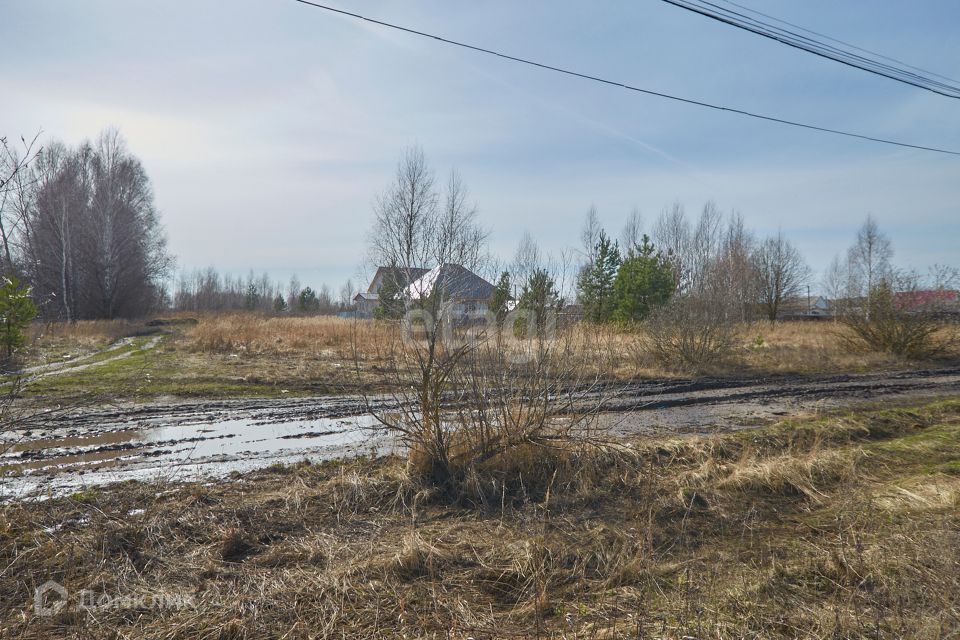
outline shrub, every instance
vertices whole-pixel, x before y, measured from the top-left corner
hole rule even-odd
[[[737,336],[737,330],[723,304],[711,296],[684,296],[675,298],[653,312],[646,323],[649,349],[658,360],[668,365],[699,369],[722,360],[732,352]]]
[[[938,336],[945,325],[938,315],[941,298],[933,296],[927,301],[908,288],[897,293],[890,281],[885,281],[874,287],[865,299],[849,301],[839,319],[848,332],[842,336],[849,350],[856,351],[878,351],[910,359],[920,359],[932,357],[944,351],[948,346],[948,342]]]

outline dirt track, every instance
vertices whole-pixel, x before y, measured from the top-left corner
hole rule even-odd
[[[317,397],[313,398],[251,399],[212,401],[180,401],[84,410],[59,415],[39,429],[3,434],[9,450],[0,457],[0,465],[19,475],[1,480],[0,495],[21,495],[38,491],[60,492],[128,478],[170,478],[217,476],[279,462],[360,454],[389,448],[389,442],[371,429],[375,426],[359,397]],[[605,391],[602,424],[618,435],[699,434],[760,426],[782,416],[853,406],[872,402],[928,396],[952,396],[960,393],[960,368],[854,375],[678,380],[652,380],[611,387]]]

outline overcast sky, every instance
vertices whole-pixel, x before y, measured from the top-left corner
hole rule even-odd
[[[714,112],[554,74],[354,21],[287,0],[76,0],[3,0],[0,9],[0,135],[15,136],[36,132],[74,144],[109,126],[118,127],[149,173],[179,268],[214,266],[237,273],[266,270],[280,280],[297,271],[305,284],[338,286],[360,267],[374,197],[389,181],[403,146],[420,143],[439,175],[457,167],[470,188],[497,253],[509,258],[525,229],[552,253],[577,244],[584,212],[595,203],[605,226],[617,235],[632,207],[639,207],[648,226],[663,207],[679,199],[693,215],[711,198],[725,211],[736,209],[762,235],[782,228],[818,271],[849,244],[863,218],[871,212],[893,239],[898,264],[923,269],[936,262],[960,265],[960,158],[874,144]],[[960,103],[812,56],[654,0],[595,2],[411,2],[373,0],[335,5],[489,48],[661,91],[825,126],[940,147],[960,149]],[[947,76],[960,78],[960,2],[947,0],[910,3],[874,0],[739,0],[755,9]]]

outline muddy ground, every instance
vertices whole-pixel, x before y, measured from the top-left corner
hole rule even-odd
[[[330,397],[163,402],[82,409],[57,413],[37,426],[6,433],[0,449],[0,498],[56,495],[123,480],[139,479],[163,482],[219,477],[280,463],[388,453],[395,445],[377,426],[362,397]],[[850,375],[643,381],[609,388],[604,391],[601,426],[613,435],[624,437],[713,433],[762,426],[784,416],[813,413],[891,400],[960,395],[960,368]],[[385,398],[373,400],[377,408],[388,409],[391,401]]]

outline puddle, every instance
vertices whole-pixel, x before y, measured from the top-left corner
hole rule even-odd
[[[0,498],[64,494],[83,488],[125,480],[182,480],[224,476],[236,471],[244,472],[278,463],[288,464],[306,458],[318,460],[359,454],[378,446],[383,451],[386,440],[376,429],[376,419],[368,415],[339,418],[318,418],[284,422],[267,422],[253,418],[181,422],[177,424],[115,425],[104,430],[81,433],[70,432],[61,436],[30,439],[18,442],[0,457]]]

